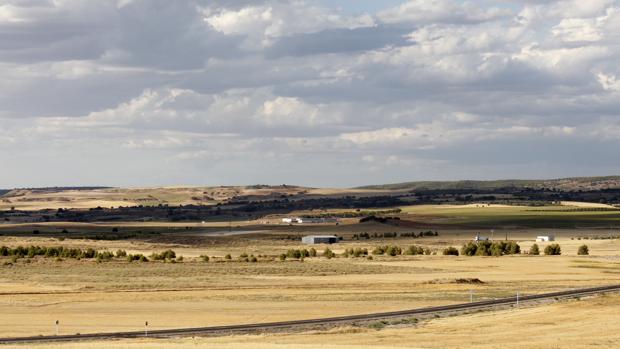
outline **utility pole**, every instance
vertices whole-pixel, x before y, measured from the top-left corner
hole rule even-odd
[[[59,334],[59,320],[56,320],[55,323],[55,328],[56,336],[60,335]]]
[[[470,290],[470,303],[473,303],[473,297],[474,291],[472,290]]]
[[[519,307],[519,299],[520,295],[518,290],[516,296],[516,306]]]
[[[146,321],[145,324],[145,337],[148,337],[148,321]]]

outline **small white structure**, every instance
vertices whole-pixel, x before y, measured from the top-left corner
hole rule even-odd
[[[298,218],[290,218],[286,217],[288,218],[282,218],[282,222],[288,224],[292,224],[293,222],[297,223]]]
[[[302,243],[311,245],[314,244],[332,244],[336,243],[340,240],[337,236],[331,235],[312,235],[308,236],[302,237]]]
[[[541,236],[537,236],[536,241],[539,242],[544,242],[555,241],[555,237],[552,235],[545,235]]]
[[[338,219],[336,218],[320,218],[298,217],[285,217],[287,218],[282,218],[282,222],[286,224],[310,224],[331,223],[338,223]]]
[[[474,237],[474,241],[476,242],[483,241],[489,241],[489,238],[487,237],[482,236],[479,234],[478,234]]]

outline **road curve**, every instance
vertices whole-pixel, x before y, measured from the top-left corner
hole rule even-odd
[[[398,318],[419,315],[430,315],[458,311],[469,311],[484,308],[513,305],[517,303],[517,296],[499,299],[434,307],[429,307],[399,311],[314,319],[251,324],[205,327],[160,330],[148,331],[148,337],[159,337],[203,335],[218,335],[259,331],[280,330],[290,328],[313,326],[329,326],[394,318]],[[78,341],[104,339],[136,338],[145,337],[145,331],[96,333],[75,335],[43,336],[0,338],[0,344],[8,344],[42,342]],[[525,296],[519,297],[518,301],[523,303],[532,301],[576,297],[620,291],[620,285],[605,286]]]

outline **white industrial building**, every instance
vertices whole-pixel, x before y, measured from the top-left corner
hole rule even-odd
[[[544,242],[555,241],[555,237],[552,235],[544,235],[540,236],[537,236],[536,241],[539,242]]]
[[[331,235],[309,235],[311,236],[306,236],[302,237],[302,243],[311,245],[314,244],[331,244],[336,243],[340,240],[337,236]]]
[[[310,224],[331,223],[338,223],[338,219],[334,218],[320,218],[298,217],[285,217],[287,218],[282,218],[282,222],[286,224]]]
[[[482,236],[479,234],[478,234],[474,237],[474,241],[476,242],[485,241],[489,241],[489,238],[487,237]]]

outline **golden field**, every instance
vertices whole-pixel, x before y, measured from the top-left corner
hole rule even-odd
[[[467,302],[472,289],[477,299],[511,296],[518,290],[524,294],[609,284],[620,282],[619,240],[588,240],[592,256],[576,256],[577,247],[585,241],[565,239],[558,241],[565,251],[563,256],[451,257],[439,255],[360,258],[308,258],[304,261],[272,261],[273,257],[262,258],[258,263],[248,263],[235,260],[242,253],[275,256],[289,248],[301,246],[270,239],[257,240],[228,237],[226,241],[212,247],[198,247],[146,242],[70,240],[61,241],[66,246],[116,249],[121,247],[129,252],[147,253],[172,248],[186,259],[178,263],[113,261],[98,263],[92,260],[56,260],[48,258],[21,259],[11,265],[7,265],[8,258],[1,258],[0,305],[4,313],[0,320],[0,336],[52,334],[54,320],[60,320],[62,333],[70,334],[109,331],[126,331],[140,329],[144,321],[149,321],[152,329],[249,323],[312,318],[414,308],[425,306]],[[43,246],[56,246],[61,242],[50,238],[5,237],[0,237],[0,245],[35,244]],[[383,244],[393,244],[405,247],[412,244],[412,240],[391,240],[387,241],[347,242],[331,247],[339,254],[346,247],[371,247]],[[456,235],[413,241],[434,248],[457,244]],[[464,278],[478,278],[483,284],[460,284],[455,281]],[[196,258],[202,253],[214,257],[208,264]],[[229,252],[234,259],[226,263],[222,257]],[[521,241],[526,250],[531,241]]]

